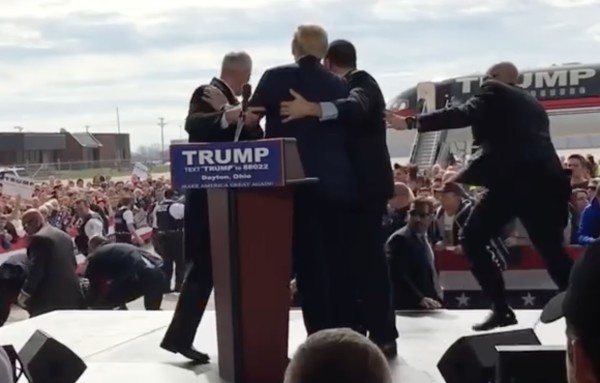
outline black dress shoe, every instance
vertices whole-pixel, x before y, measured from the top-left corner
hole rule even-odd
[[[208,364],[210,361],[210,356],[197,350],[193,347],[185,348],[181,348],[173,346],[167,345],[163,343],[160,347],[173,353],[179,354],[191,360],[196,363],[201,364]]]
[[[513,311],[509,308],[504,310],[493,310],[486,318],[483,322],[473,325],[472,328],[475,331],[486,331],[491,330],[496,328],[509,326],[517,324],[518,322],[515,315]]]

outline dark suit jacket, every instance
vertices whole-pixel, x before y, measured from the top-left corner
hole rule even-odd
[[[348,73],[345,77],[350,87],[350,96],[334,102],[338,110],[338,119],[348,128],[348,137],[350,156],[357,179],[361,201],[381,203],[391,198],[394,192],[393,181],[393,174],[390,157],[386,141],[386,127],[384,119],[385,99],[376,80],[367,72],[360,70],[355,70]]]
[[[266,107],[266,124],[265,133],[266,137],[291,137],[297,139],[297,145],[306,176],[319,178],[319,183],[310,187],[318,197],[341,203],[357,203],[356,178],[353,173],[347,147],[348,143],[346,127],[337,120],[321,121],[316,118],[305,118],[283,124],[280,114],[280,102],[293,99],[288,90],[294,89],[311,102],[324,102],[347,97],[349,89],[345,80],[327,71],[315,57],[307,56],[292,64],[273,68],[266,71],[260,80],[250,103],[252,105]]]
[[[456,181],[460,183],[489,187],[495,185],[522,183],[524,178],[533,175],[539,180],[554,179],[566,179],[559,159],[550,137],[548,116],[544,108],[536,99],[523,89],[495,81],[488,81],[481,86],[481,91],[462,105],[436,111],[418,117],[418,132],[425,132],[459,128],[471,126],[474,139],[480,146],[479,151],[475,153],[471,161],[459,175]]]
[[[221,121],[224,111],[215,111],[211,105],[202,99],[203,92],[207,85],[196,88],[191,98],[185,128],[189,135],[189,142],[229,142],[234,140],[237,124],[232,124],[226,129],[221,128]],[[186,234],[184,252],[187,260],[197,260],[203,256],[210,258],[210,242],[207,199],[206,190],[188,190],[186,194],[185,215],[184,222]],[[221,79],[213,78],[210,84],[221,90],[226,97],[230,105],[238,105],[239,102],[228,86]],[[263,137],[263,132],[260,127],[250,128],[245,127],[240,136],[240,140],[248,140],[259,139]]]
[[[188,114],[186,119],[185,128],[189,135],[189,142],[224,142],[233,141],[235,134],[237,124],[232,124],[226,129],[221,128],[221,120],[225,111],[215,111],[210,104],[202,99],[204,89],[209,85],[202,85],[195,90],[191,97]],[[221,90],[227,99],[230,105],[238,105],[239,102],[228,86],[221,79],[213,78],[209,84]],[[259,139],[263,137],[263,133],[260,127],[251,128],[245,127],[240,136],[240,140],[246,140]]]
[[[93,307],[97,302],[101,300],[103,295],[107,292],[105,287],[109,283],[116,286],[137,278],[138,272],[149,267],[156,267],[150,262],[144,260],[145,251],[131,244],[119,243],[112,243],[104,245],[96,250],[92,255],[87,258],[84,276],[90,283],[87,296],[88,306]]]
[[[70,236],[62,231],[49,225],[45,225],[35,235],[31,236],[27,251],[31,264],[28,277],[23,287],[23,291],[30,295],[30,299],[26,302],[28,310],[31,316],[40,315],[54,310],[77,309],[82,308],[83,300],[79,279],[76,273],[76,257],[73,242]]]
[[[395,309],[402,309],[411,310],[420,308],[419,304],[424,297],[428,297],[437,300],[441,302],[443,298],[438,296],[433,281],[433,270],[427,258],[429,255],[423,252],[423,247],[419,240],[407,226],[406,226],[390,236],[385,245],[386,251],[388,258],[393,289],[394,303]]]

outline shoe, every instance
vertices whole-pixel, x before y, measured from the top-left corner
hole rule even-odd
[[[501,327],[504,327],[514,325],[518,323],[515,314],[509,307],[508,309],[500,311],[494,310],[489,314],[483,322],[473,325],[472,328],[475,331],[486,331]]]
[[[170,352],[181,355],[187,358],[196,363],[201,364],[208,364],[210,361],[210,356],[197,350],[193,347],[186,348],[184,349],[164,344],[162,343],[160,347]]]
[[[390,342],[380,343],[376,343],[379,348],[386,357],[388,359],[393,359],[398,356],[397,345],[395,341],[388,341]]]

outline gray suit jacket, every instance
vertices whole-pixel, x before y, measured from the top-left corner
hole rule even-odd
[[[30,316],[35,316],[57,310],[79,309],[83,307],[83,297],[78,277],[76,273],[76,257],[73,242],[69,235],[60,230],[49,225],[46,225],[30,238],[27,253],[31,263],[29,274],[22,291],[31,296],[26,303]]]

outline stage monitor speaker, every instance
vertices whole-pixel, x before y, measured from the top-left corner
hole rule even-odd
[[[37,330],[31,337],[19,352],[19,356],[26,374],[29,378],[31,383],[76,383],[87,368],[85,362],[66,346],[56,340],[49,335],[39,330]]]
[[[565,359],[566,353],[566,346],[528,345],[523,345],[519,346],[500,346],[496,347],[498,353],[496,367],[496,383],[567,383],[567,375]]]
[[[540,342],[535,333],[532,329],[524,329],[524,330],[490,333],[480,335],[466,336],[459,339],[451,346],[448,349],[441,358],[437,366],[446,383],[489,383],[494,379],[495,367],[497,360],[497,355],[496,346],[501,345],[540,345]]]

